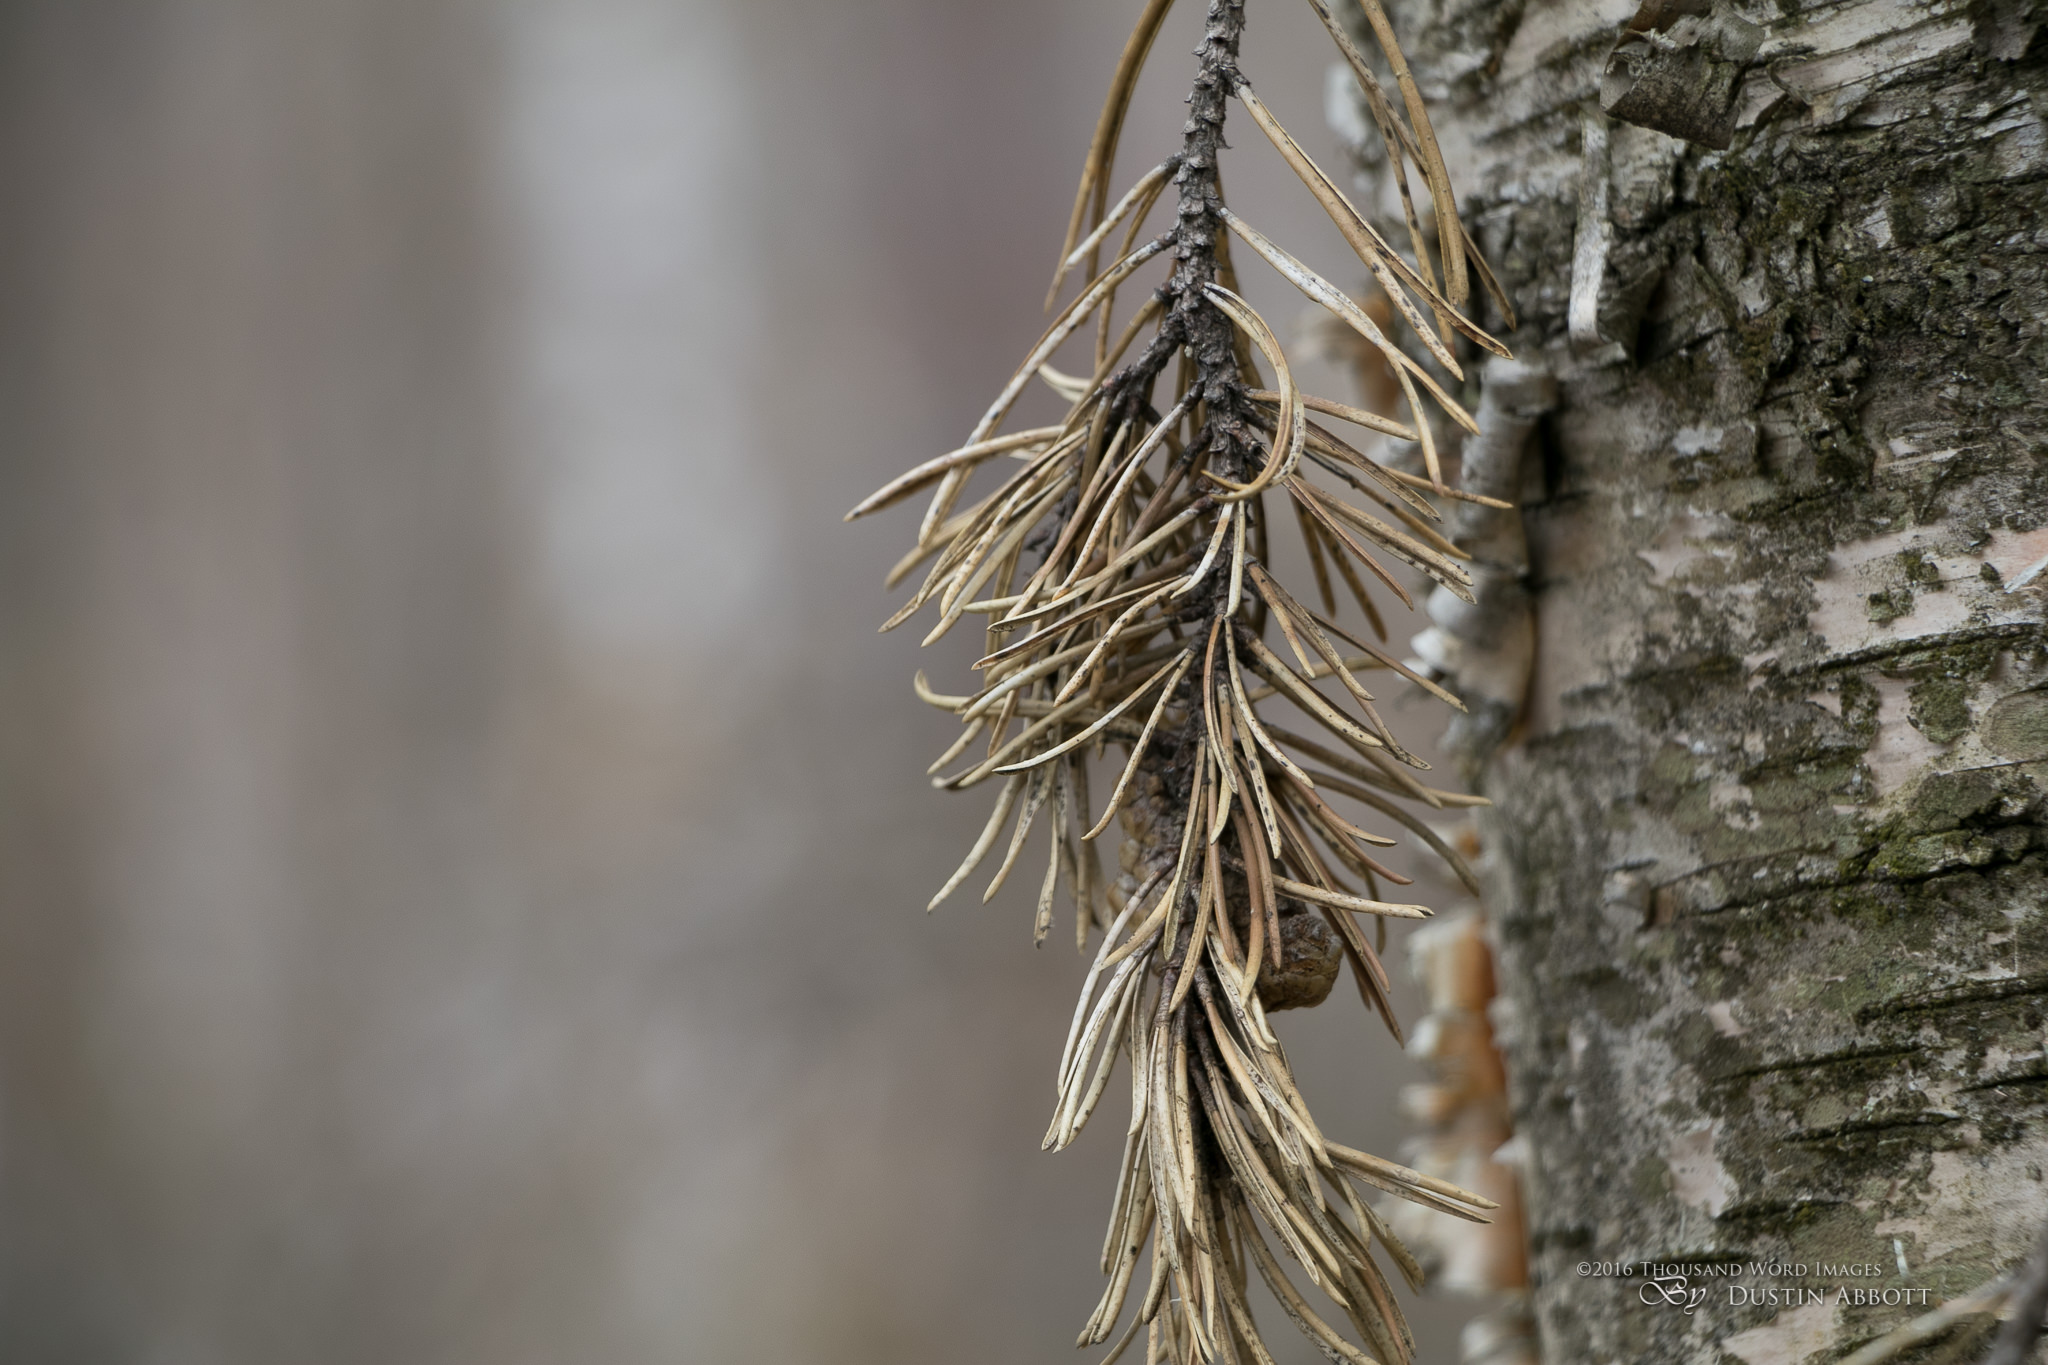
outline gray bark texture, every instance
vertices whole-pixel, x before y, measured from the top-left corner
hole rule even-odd
[[[1830,1361],[1926,1309],[1854,1302],[1837,1285],[1927,1289],[1932,1305],[1969,1291],[2023,1257],[2048,1209],[2044,1016],[2048,1016],[2048,655],[2042,617],[2048,555],[2048,136],[2048,7],[2035,0],[1786,0],[1713,13],[1763,31],[1732,81],[1733,140],[1723,152],[1615,120],[1602,111],[1602,73],[1635,4],[1593,0],[1397,0],[1390,8],[1431,101],[1468,224],[1522,314],[1514,345],[1526,368],[1492,370],[1494,422],[1530,431],[1511,480],[1501,476],[1495,427],[1468,450],[1468,473],[1519,486],[1520,527],[1473,524],[1495,590],[1461,618],[1441,615],[1432,648],[1476,702],[1453,742],[1485,794],[1505,997],[1496,1007],[1527,1164],[1534,1305],[1547,1361]],[[1732,1305],[1718,1282],[1695,1314],[1643,1302],[1641,1279],[1580,1274],[1580,1262],[1783,1263],[1805,1271],[1735,1282],[1826,1287],[1823,1303]],[[1732,43],[1694,64],[1725,80]],[[1828,1273],[1843,1265],[1881,1269],[1868,1281]]]

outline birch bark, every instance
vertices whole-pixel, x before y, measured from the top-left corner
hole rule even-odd
[[[1520,484],[1520,525],[1485,527],[1495,593],[1424,642],[1482,703],[1453,740],[1496,805],[1488,826],[1505,998],[1497,1007],[1527,1166],[1533,1294],[1546,1360],[1828,1360],[1925,1309],[1853,1302],[1833,1285],[1927,1289],[1934,1304],[1972,1289],[2023,1255],[2048,1207],[2044,998],[2048,996],[2048,672],[2042,591],[2048,587],[2048,135],[2048,8],[2032,3],[1783,0],[1743,11],[1765,34],[1737,89],[1734,144],[1719,152],[1608,119],[1597,103],[1603,63],[1634,6],[1621,0],[1395,0],[1393,18],[1424,81],[1469,224],[1523,313],[1516,352],[1548,376],[1494,372],[1509,419],[1554,401],[1497,479]],[[1823,1304],[1732,1304],[1719,1281],[1697,1313],[1641,1303],[1641,1280],[1580,1275],[1580,1263],[1676,1261],[1745,1266],[1743,1282],[1827,1286]],[[1807,1266],[1803,1275],[1747,1277],[1752,1261]],[[1822,1272],[1834,1265],[1879,1267],[1867,1281]]]

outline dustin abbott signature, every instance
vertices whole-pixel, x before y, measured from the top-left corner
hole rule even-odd
[[[1667,1273],[1646,1278],[1638,1287],[1639,1300],[1645,1305],[1679,1309],[1688,1316],[1694,1313],[1707,1296],[1708,1288],[1691,1286],[1686,1273]],[[1837,1303],[1859,1306],[1929,1305],[1932,1290],[1925,1288],[1883,1288],[1832,1285]],[[1766,1288],[1734,1285],[1729,1288],[1728,1304],[1780,1305],[1824,1304],[1830,1287]]]

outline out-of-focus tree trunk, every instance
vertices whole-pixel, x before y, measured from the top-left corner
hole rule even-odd
[[[948,449],[1036,334],[1042,275],[1129,15],[1099,0],[753,5],[721,0],[21,0],[0,6],[0,1360],[302,1365],[1029,1362],[1063,1359],[1101,1284],[1090,1256],[1119,1144],[1044,1157],[1045,1081],[1082,970],[1069,953],[1033,953],[1013,905],[927,918],[920,908],[986,814],[936,797],[920,771],[951,723],[911,699],[910,659],[872,646],[893,546],[842,532],[840,513],[917,453]],[[1337,1017],[1289,1035],[1303,1067],[1355,1075],[1359,1025]],[[1263,70],[1318,72],[1325,36],[1305,11],[1260,49]],[[1182,113],[1173,98],[1133,113],[1126,146],[1172,147]],[[1393,1146],[1364,1098],[1324,1112],[1362,1147]]]
[[[2041,4],[1791,0],[1750,10],[1764,43],[1738,85],[1733,146],[1719,152],[1607,118],[1598,103],[1602,67],[1634,5],[1610,0],[1395,4],[1475,232],[1523,314],[1516,352],[1554,376],[1557,397],[1523,457],[1522,516],[1528,571],[1498,574],[1495,620],[1447,620],[1448,657],[1480,705],[1459,739],[1487,795],[1506,1000],[1498,1008],[1528,1172],[1534,1299],[1547,1360],[1825,1360],[1924,1309],[1841,1303],[1731,1307],[1719,1286],[1696,1314],[1643,1304],[1637,1280],[1580,1275],[1581,1262],[1791,1262],[1809,1270],[1773,1283],[1850,1284],[1822,1264],[1875,1265],[1878,1285],[1960,1295],[2022,1256],[2047,1206],[2043,1030],[2048,998],[2048,843],[2041,826],[2048,757],[2048,571],[2048,146]],[[1533,670],[1517,668],[1512,626],[1533,611]]]

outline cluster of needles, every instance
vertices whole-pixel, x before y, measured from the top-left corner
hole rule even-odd
[[[1472,872],[1412,809],[1482,804],[1422,782],[1427,765],[1397,740],[1360,675],[1387,674],[1459,704],[1389,650],[1374,590],[1414,606],[1390,559],[1469,600],[1471,579],[1432,499],[1483,501],[1447,485],[1428,406],[1469,432],[1474,421],[1424,363],[1463,379],[1455,348],[1508,352],[1464,312],[1475,275],[1512,328],[1510,307],[1458,219],[1449,180],[1413,79],[1377,0],[1363,9],[1398,95],[1398,106],[1324,0],[1309,0],[1362,86],[1402,201],[1413,261],[1398,254],[1263,104],[1237,65],[1245,0],[1210,0],[1182,146],[1111,203],[1109,173],[1136,80],[1173,0],[1150,0],[1124,52],[1090,150],[1048,308],[1073,274],[1085,278],[960,448],[917,466],[861,502],[849,520],[931,489],[915,545],[890,578],[925,577],[885,630],[935,606],[928,645],[973,616],[987,633],[978,692],[942,695],[918,674],[919,696],[961,718],[962,733],[930,769],[941,788],[997,784],[993,814],[933,908],[1001,850],[984,901],[1005,883],[1041,821],[1051,833],[1034,930],[1044,940],[1062,880],[1073,894],[1079,947],[1101,932],[1060,1061],[1047,1148],[1067,1146],[1095,1112],[1120,1054],[1129,1058],[1132,1111],[1100,1266],[1110,1282],[1079,1343],[1114,1341],[1111,1362],[1146,1328],[1147,1361],[1269,1363],[1246,1294],[1255,1271],[1298,1327],[1334,1362],[1411,1361],[1412,1339],[1372,1252],[1376,1243],[1413,1286],[1421,1272],[1355,1184],[1481,1222],[1489,1200],[1324,1137],[1301,1098],[1268,1012],[1321,1002],[1342,967],[1398,1038],[1382,962],[1385,918],[1429,915],[1381,892],[1409,881],[1373,856],[1395,840],[1354,823],[1333,797],[1408,829],[1472,885]],[[1331,218],[1425,356],[1411,357],[1359,303],[1225,205],[1216,161],[1229,100],[1235,99]],[[1232,238],[1383,354],[1407,407],[1405,421],[1302,392],[1272,327],[1241,297],[1230,258]],[[1269,562],[1270,504],[1289,505],[1316,578],[1314,607],[1282,586]],[[1040,381],[1069,405],[1057,424],[1000,434],[1021,393]],[[1339,424],[1420,446],[1422,474],[1383,465],[1339,434]],[[1120,329],[1112,324],[1117,298],[1154,261],[1168,272]],[[1047,363],[1092,320],[1092,373],[1068,376]],[[1115,745],[1124,755],[1100,812],[1091,802],[1089,767]],[[1106,879],[1095,841],[1121,822],[1120,876]],[[1144,223],[1171,186],[1178,212],[1171,228],[1144,239]],[[1310,1306],[1295,1277],[1322,1291],[1361,1347]],[[1016,470],[970,503],[973,476],[1008,463]],[[1355,630],[1338,624],[1338,580],[1364,619]],[[1427,184],[1429,224],[1410,193],[1408,162]],[[1315,738],[1273,720],[1274,702],[1290,705]],[[1124,1322],[1147,1246],[1150,1271]],[[1358,915],[1378,917],[1375,947]]]

